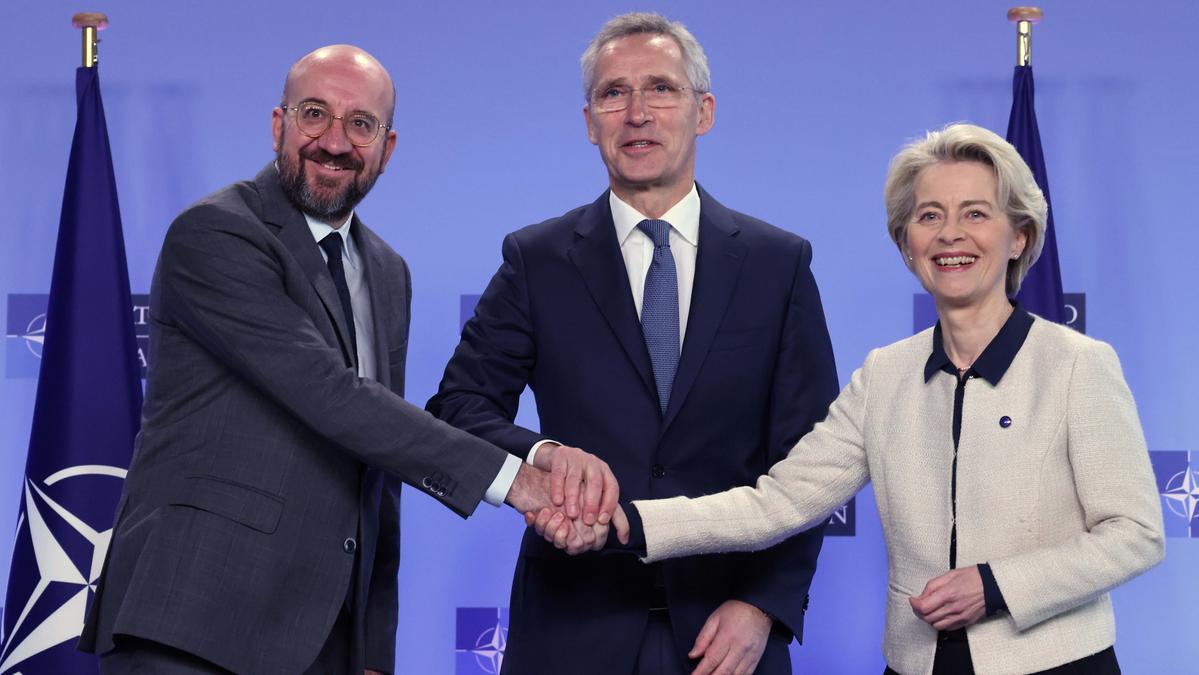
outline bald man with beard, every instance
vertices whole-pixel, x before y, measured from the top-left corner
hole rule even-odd
[[[406,482],[466,518],[482,500],[497,505],[505,501],[523,511],[549,503],[549,476],[479,438],[445,425],[402,399],[411,294],[409,270],[402,258],[354,216],[354,209],[384,170],[397,142],[391,127],[395,96],[391,78],[375,58],[356,47],[337,45],[316,50],[296,62],[287,75],[282,104],[272,112],[274,159],[253,179],[228,186],[183,211],[167,232],[152,284],[150,340],[157,359],[149,374],[141,429],[120,503],[103,574],[80,641],[81,649],[99,654],[101,673],[353,673],[394,671],[399,551],[399,483]],[[580,527],[574,546],[601,545],[607,525]],[[612,493],[603,502],[609,516],[616,503]]]

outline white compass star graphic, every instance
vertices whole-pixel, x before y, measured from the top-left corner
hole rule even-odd
[[[506,646],[506,631],[497,621],[497,625],[484,631],[479,637],[474,648],[469,651],[475,655],[476,661],[485,672],[491,674],[500,672],[502,666],[504,653]]]
[[[457,648],[455,652],[473,655],[476,663],[481,672],[491,675],[498,674],[502,667],[506,646],[507,630],[500,610],[496,608],[494,621],[495,625],[483,629],[477,638],[473,647],[465,648]]]
[[[29,351],[37,358],[41,358],[44,341],[46,326],[46,314],[43,313],[36,316],[31,320],[26,329],[25,333],[19,336],[24,340]]]
[[[112,535],[112,530],[97,531],[50,497],[37,485],[26,478],[23,499],[25,508],[17,528],[28,527],[39,578],[33,591],[22,607],[11,632],[6,638],[0,657],[0,672],[8,672],[16,665],[59,644],[78,637],[83,630],[88,592],[94,591]],[[50,523],[53,518],[71,528],[93,546],[89,569],[82,570],[73,562],[60,542],[55,538]],[[22,631],[30,615],[51,584],[57,582],[76,586],[78,591],[29,631]],[[64,469],[47,478],[44,485],[49,487],[62,480],[76,476],[103,475],[125,478],[126,470],[116,467],[97,465],[85,465]]]
[[[1195,518],[1197,509],[1199,505],[1199,472],[1193,471],[1188,468],[1172,477],[1162,495],[1166,499],[1171,511],[1184,518],[1189,522]]]

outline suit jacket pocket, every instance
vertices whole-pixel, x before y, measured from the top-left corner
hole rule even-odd
[[[753,347],[768,344],[774,336],[778,335],[778,329],[771,327],[754,328],[723,331],[717,333],[713,338],[709,351],[721,351]]]
[[[221,516],[266,534],[275,533],[284,503],[281,497],[238,483],[214,476],[192,475],[185,478],[185,488],[180,496],[170,503],[174,505],[191,507]]]

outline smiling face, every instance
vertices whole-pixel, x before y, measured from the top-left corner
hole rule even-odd
[[[1026,234],[1014,230],[1008,217],[998,203],[996,174],[989,165],[973,161],[944,161],[932,165],[921,172],[915,183],[915,209],[906,229],[905,254],[911,257],[910,267],[940,308],[957,307],[978,307],[998,303],[1006,304],[1005,277],[1009,261],[1019,256],[1027,242]]]
[[[672,108],[650,108],[641,94],[634,93],[627,109],[615,112],[604,112],[589,104],[584,109],[589,138],[598,148],[608,171],[612,190],[625,201],[632,201],[636,193],[650,191],[658,192],[671,204],[687,194],[694,180],[696,138],[710,131],[714,120],[714,96],[709,93],[696,96],[688,79],[679,46],[670,36],[657,34],[635,34],[612,40],[602,47],[596,60],[593,93],[618,86],[640,89],[662,84],[685,89],[680,105]]]
[[[273,113],[272,130],[282,185],[290,200],[304,213],[338,227],[371,188],[394,150],[396,135],[390,128],[367,147],[356,147],[347,140],[342,120],[335,120],[321,136],[312,138],[298,131],[294,111],[276,108]],[[290,72],[285,90],[285,104],[290,108],[305,102],[319,102],[334,115],[345,116],[355,112],[366,112],[386,124],[392,112],[392,85],[386,71],[368,54],[347,45],[320,49],[304,57]]]

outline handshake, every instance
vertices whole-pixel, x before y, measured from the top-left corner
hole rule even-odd
[[[547,443],[537,449],[534,465],[522,464],[505,500],[512,507],[525,514],[526,523],[549,542],[572,555],[588,551],[598,551],[604,547],[611,528],[615,528],[618,539],[623,543],[629,543],[629,523],[619,504],[619,487],[612,471],[604,461],[578,448]]]

